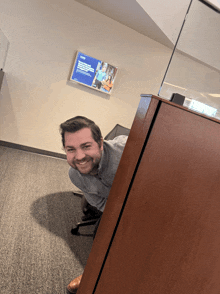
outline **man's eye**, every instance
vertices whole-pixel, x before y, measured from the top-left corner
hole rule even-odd
[[[67,149],[67,152],[70,153],[74,152],[75,149]]]
[[[82,148],[84,149],[88,149],[92,146],[89,145],[86,145]]]

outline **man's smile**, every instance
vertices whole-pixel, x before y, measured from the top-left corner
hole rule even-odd
[[[87,161],[86,161],[82,162],[76,164],[83,165],[87,163]]]
[[[84,159],[79,161],[77,160],[73,162],[77,165],[84,165],[90,161],[91,161],[91,158],[86,158]]]

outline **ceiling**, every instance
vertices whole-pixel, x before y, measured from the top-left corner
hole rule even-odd
[[[93,9],[110,18],[152,39],[168,47],[173,47],[172,43],[166,35],[153,20],[140,5],[136,0],[75,0],[78,2]]]

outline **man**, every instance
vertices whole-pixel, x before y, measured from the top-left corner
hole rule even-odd
[[[95,77],[94,80],[94,86],[98,88],[99,89],[100,89],[102,85],[102,80],[103,82],[106,78],[106,65],[103,65],[102,69],[97,72]]]
[[[99,128],[94,122],[85,117],[78,116],[68,120],[60,125],[63,146],[67,156],[67,161],[70,166],[69,176],[73,184],[78,187],[82,191],[87,202],[98,211],[102,213],[104,210],[109,193],[125,146],[127,138],[127,136],[119,136],[110,141],[104,141]],[[71,281],[67,288],[67,293],[76,293],[80,283],[82,276],[81,274],[80,276]]]

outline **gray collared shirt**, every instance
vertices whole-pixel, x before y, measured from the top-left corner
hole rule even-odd
[[[127,136],[122,135],[108,141],[104,141],[103,146],[103,150],[98,170],[98,174],[94,176],[85,174],[82,174],[77,170],[71,167],[69,171],[69,176],[73,184],[80,189],[83,193],[86,199],[90,204],[90,205],[94,206],[99,210],[103,212],[105,207],[106,202],[114,179],[123,151],[127,140]]]

